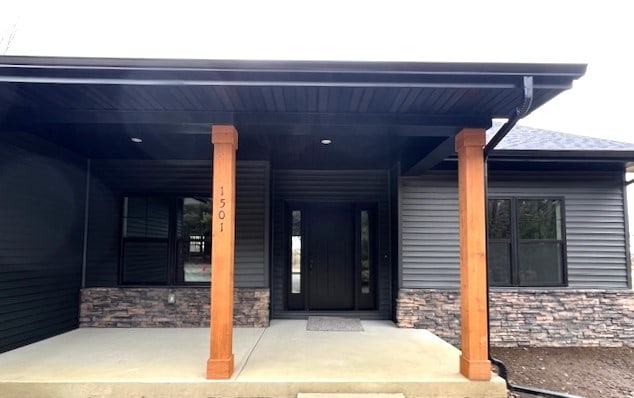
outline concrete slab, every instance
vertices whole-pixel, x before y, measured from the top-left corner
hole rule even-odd
[[[352,381],[411,381],[426,380],[461,381],[465,379],[459,374],[459,359],[460,351],[428,331],[396,328],[392,322],[384,321],[363,321],[364,332],[328,332],[306,331],[306,320],[290,320],[288,321],[273,321],[252,353],[248,362],[240,375],[241,380],[249,381],[276,380],[310,381],[315,379],[331,381],[341,380]],[[271,367],[272,361],[279,365]]]
[[[405,398],[404,394],[375,393],[377,394],[369,393],[307,393],[301,393],[297,395],[297,398]]]
[[[176,328],[172,329],[156,328],[133,329],[97,328],[82,328],[33,344],[0,355],[0,382],[15,381],[95,382],[162,381],[200,380],[205,378],[206,364],[209,354],[209,330],[200,328]],[[235,368],[239,370],[244,365],[249,354],[255,346],[265,329],[261,328],[236,328],[234,333],[235,347]]]
[[[363,321],[364,332],[306,332],[306,320],[288,321],[273,321],[268,329],[235,329],[234,340],[236,370],[231,380],[213,381],[205,379],[205,366],[208,355],[208,329],[80,329],[0,355],[0,396],[4,398],[74,397],[157,397],[296,397],[298,393],[401,393],[408,397],[445,397],[502,398],[507,396],[503,379],[494,376],[491,382],[470,382],[458,373],[458,350],[427,331],[396,328],[391,322]]]

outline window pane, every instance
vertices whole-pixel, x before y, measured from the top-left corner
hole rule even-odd
[[[209,282],[211,277],[211,242],[210,238],[211,216],[211,202],[210,198],[196,198],[188,197],[182,199],[182,205],[178,212],[182,214],[177,217],[177,228],[179,247],[178,253],[179,259],[179,266],[183,271],[183,280],[186,282]]]
[[[292,246],[291,251],[292,249],[292,263],[291,272],[295,274],[301,272],[301,252],[302,240],[301,236],[293,236],[291,240]]]
[[[159,197],[124,197],[123,222],[123,271],[122,275],[123,283],[134,284],[163,284],[168,283],[168,239],[170,204],[169,198]]]
[[[510,262],[511,254],[511,249],[510,242],[489,242],[488,253],[488,272],[489,282],[493,285],[510,285],[511,283]]]
[[[361,293],[366,294],[370,293],[370,230],[369,215],[367,210],[361,210],[361,235],[360,233],[361,240]]]
[[[291,213],[292,219],[291,253],[291,293],[296,294],[301,293],[301,270],[302,248],[301,223],[301,211],[297,210],[293,210]]]
[[[169,199],[165,198],[131,197],[124,198],[124,237],[129,238],[150,238],[167,239],[169,226]]]
[[[490,199],[488,203],[487,215],[488,219],[488,235],[489,239],[510,239],[511,237],[510,200],[504,199]]]
[[[562,245],[557,242],[520,242],[518,252],[519,260],[519,281],[520,285],[528,285],[532,286],[539,285],[559,285],[563,284],[562,262]]]
[[[145,284],[148,283],[152,284],[167,283],[168,279],[167,267],[168,253],[168,246],[167,242],[129,241],[124,241],[124,262],[123,283]]]
[[[545,199],[541,200],[518,200],[518,212],[519,234],[520,239],[542,239],[562,240],[561,213],[561,200],[556,200]]]
[[[292,235],[295,236],[300,236],[301,234],[301,211],[297,210],[293,210],[292,213]]]

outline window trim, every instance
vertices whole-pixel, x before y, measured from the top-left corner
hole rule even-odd
[[[209,197],[212,204],[212,198],[210,192],[204,193],[142,192],[125,192],[120,195],[119,243],[118,285],[128,287],[200,287],[209,286],[211,282],[186,282],[179,275],[180,272],[177,259],[178,253],[176,230],[176,213],[180,200],[189,197]],[[126,239],[124,236],[124,219],[125,197],[149,198],[150,197],[167,198],[169,202],[168,239],[167,237],[168,246],[167,273],[168,278],[166,283],[152,283],[124,282],[124,275],[125,266],[124,257],[124,243]],[[210,231],[210,245],[212,242],[211,229]],[[148,237],[146,240],[153,239]],[[135,238],[126,238],[129,239],[137,239]]]
[[[565,196],[518,195],[520,196],[494,195],[487,196],[487,202],[485,207],[487,223],[486,221],[487,280],[489,266],[488,262],[489,244],[493,241],[505,242],[508,240],[498,239],[490,239],[488,231],[488,222],[489,218],[488,209],[488,200],[508,200],[510,204],[510,222],[511,236],[509,241],[510,245],[510,274],[511,284],[494,284],[489,281],[489,286],[497,288],[541,288],[568,287],[567,236],[566,232],[567,226],[566,221],[565,200]],[[519,284],[519,244],[523,241],[534,241],[554,242],[561,243],[561,269],[562,283]],[[520,239],[519,234],[518,203],[523,200],[559,200],[561,207],[561,239]]]

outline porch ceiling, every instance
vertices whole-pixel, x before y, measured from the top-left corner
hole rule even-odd
[[[159,60],[34,57],[6,57],[0,57],[0,118],[2,131],[27,131],[55,140],[76,142],[86,135],[99,141],[99,135],[112,137],[122,132],[138,134],[209,134],[209,124],[235,124],[242,135],[299,135],[312,136],[321,134],[366,136],[441,137],[453,136],[462,126],[489,128],[492,118],[508,118],[522,101],[522,76],[534,76],[534,110],[569,87],[585,72],[585,65],[533,64],[417,63],[249,61]]]

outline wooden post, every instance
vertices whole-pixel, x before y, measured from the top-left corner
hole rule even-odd
[[[488,359],[486,277],[486,228],[484,158],[483,150],[486,134],[485,129],[475,129],[465,128],[456,137],[456,150],[458,154],[459,203],[460,221],[460,264],[461,286],[461,343],[460,372],[471,380],[491,380],[491,365]]]
[[[207,379],[226,379],[231,377],[234,367],[234,357],[232,349],[233,335],[234,266],[235,222],[235,194],[236,154],[238,138],[238,133],[234,126],[228,125],[214,125],[212,129],[211,138],[213,144],[212,211],[212,241],[211,262],[212,266],[211,297],[210,352],[210,357],[207,363]]]

